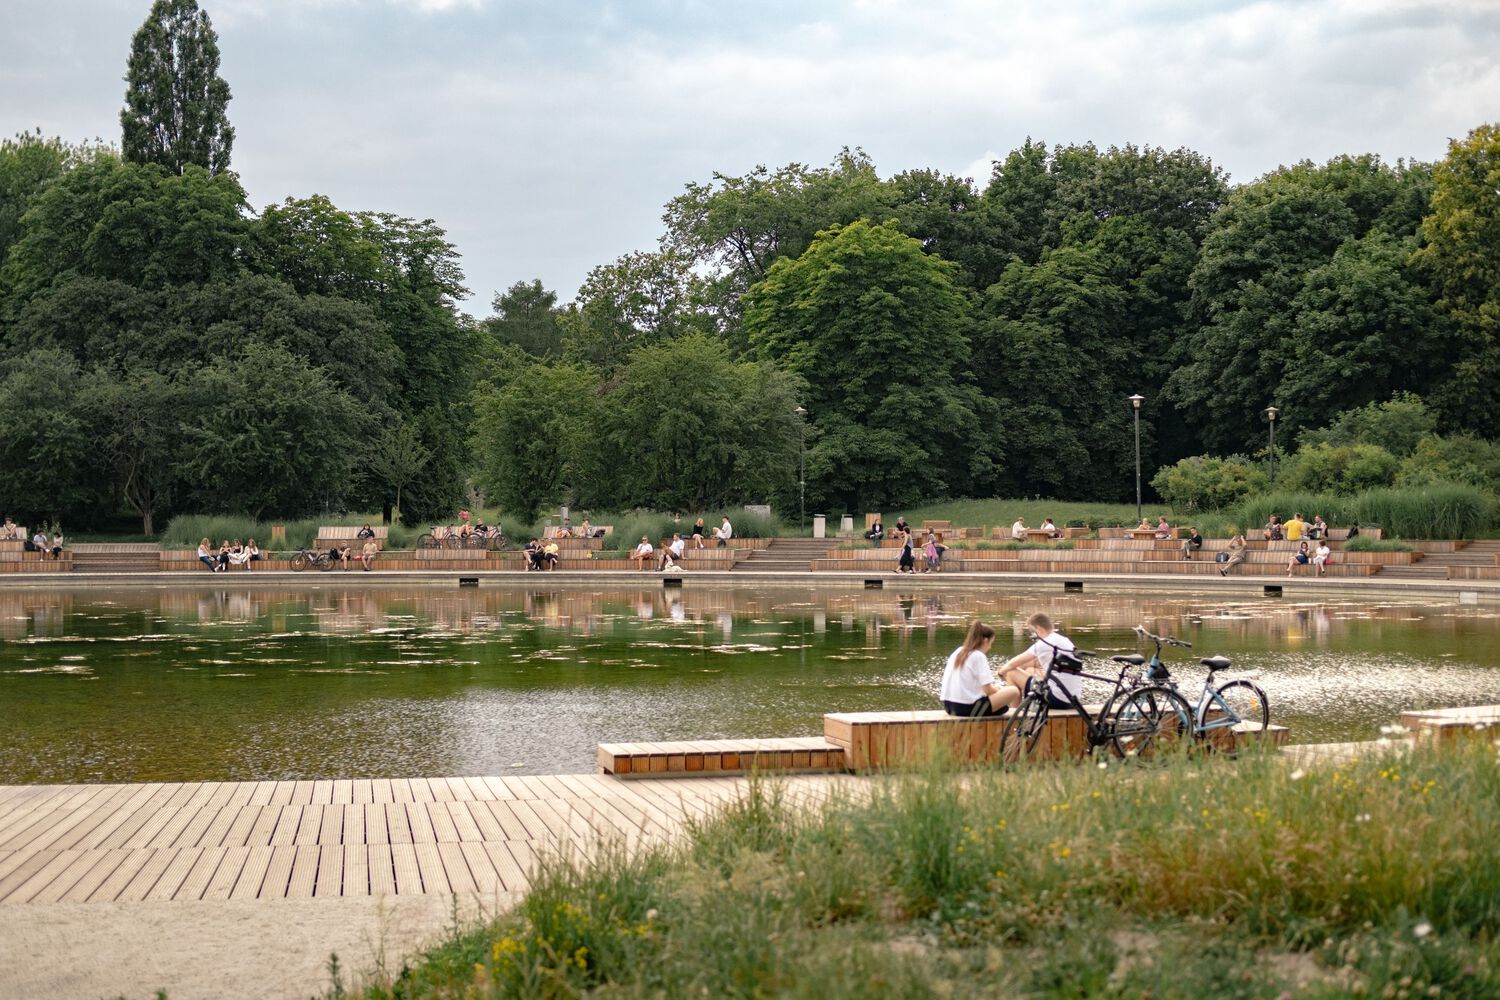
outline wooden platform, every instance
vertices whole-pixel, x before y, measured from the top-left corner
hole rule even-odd
[[[820,737],[796,738],[663,742],[659,743],[615,743],[598,745],[597,756],[600,773],[622,778],[643,777],[704,777],[718,775],[740,775],[752,772],[815,773],[840,772],[847,769],[844,748]]]
[[[0,906],[56,902],[365,896],[525,890],[537,855],[560,848],[588,851],[604,837],[629,845],[676,836],[687,817],[700,817],[743,792],[745,779],[723,777],[692,782],[620,782],[594,775],[98,785],[0,786]],[[818,795],[846,777],[787,778],[792,799]]]
[[[1494,736],[1494,730],[1500,726],[1500,705],[1483,705],[1458,708],[1402,712],[1400,718],[1400,725],[1418,741],[1436,740],[1443,741],[1475,737],[1489,739]]]

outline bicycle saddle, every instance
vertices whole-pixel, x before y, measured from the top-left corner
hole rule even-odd
[[[1127,655],[1116,655],[1111,658],[1114,662],[1124,663],[1136,666],[1142,666],[1145,662],[1145,657],[1138,654],[1131,654]]]
[[[1221,656],[1213,657],[1203,658],[1200,662],[1212,671],[1230,668],[1231,662],[1227,657]]]

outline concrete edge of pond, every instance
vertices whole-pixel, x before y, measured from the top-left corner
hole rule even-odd
[[[1379,576],[1332,578],[1239,575],[1227,578],[1148,574],[958,573],[899,575],[892,573],[813,571],[803,572],[698,571],[681,574],[631,571],[556,571],[543,574],[511,570],[444,571],[307,572],[267,571],[215,575],[202,572],[0,574],[0,589],[110,589],[127,587],[223,589],[227,587],[373,587],[421,585],[435,587],[478,586],[520,588],[565,586],[585,589],[629,586],[738,587],[802,587],[858,589],[879,584],[880,589],[908,591],[971,590],[991,585],[1030,590],[1064,589],[1088,593],[1187,593],[1218,597],[1278,596],[1294,600],[1328,596],[1370,598],[1435,599],[1450,603],[1500,604],[1500,581],[1403,579],[1381,580]]]

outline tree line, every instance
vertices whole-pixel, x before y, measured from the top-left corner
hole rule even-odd
[[[926,169],[882,177],[862,150],[845,148],[828,166],[789,165],[691,183],[665,206],[658,246],[593,268],[570,303],[534,280],[496,294],[489,317],[469,318],[459,253],[435,222],[343,208],[316,194],[253,209],[229,164],[234,138],[212,25],[192,0],[157,0],[130,49],[120,148],[26,133],[0,144],[0,481],[0,506],[21,517],[97,524],[123,508],[138,514],[146,533],[174,510],[288,517],[345,509],[392,509],[422,520],[486,498],[529,521],[540,507],[700,509],[751,501],[839,513],[947,496],[1040,495],[1072,499],[1124,499],[1134,490],[1134,430],[1128,396],[1142,394],[1141,444],[1146,475],[1193,455],[1265,459],[1265,407],[1279,407],[1278,444],[1291,445],[1359,408],[1418,393],[1438,438],[1496,439],[1500,247],[1500,129],[1480,125],[1435,164],[1387,162],[1368,154],[1293,165],[1235,187],[1206,155],[1186,149],[1023,143],[979,182]]]

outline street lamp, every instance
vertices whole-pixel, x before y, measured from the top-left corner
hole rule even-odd
[[[805,417],[808,411],[800,404],[794,411],[799,418],[799,514],[802,530],[806,532],[805,505]]]
[[[1270,484],[1274,487],[1276,470],[1275,441],[1275,426],[1279,410],[1273,405],[1266,408],[1265,412],[1269,419],[1269,448],[1268,452],[1270,473]]]
[[[1144,397],[1139,394],[1135,394],[1128,398],[1133,407],[1134,419],[1135,449],[1136,517],[1138,524],[1142,515],[1141,462],[1140,437],[1140,410]]]

